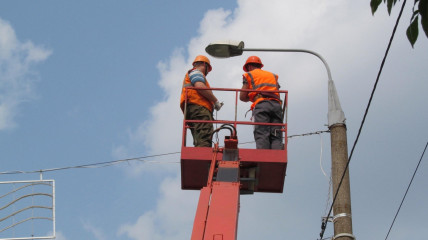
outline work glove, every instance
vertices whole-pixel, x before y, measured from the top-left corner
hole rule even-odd
[[[219,111],[224,104],[222,101],[221,103],[218,101],[214,103],[214,109],[217,111]]]

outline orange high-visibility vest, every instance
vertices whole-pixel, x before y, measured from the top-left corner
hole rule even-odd
[[[188,89],[187,92],[187,104],[196,104],[202,106],[206,108],[211,112],[213,111],[213,103],[198,93],[197,90],[193,89]],[[192,87],[192,85],[189,77],[189,73],[193,71],[195,69],[192,69],[187,72],[183,81],[181,96],[180,102],[180,106],[183,112],[184,112],[185,97],[185,88],[188,87]],[[205,85],[209,88],[211,87],[210,86],[206,78],[205,79]]]
[[[261,101],[266,100],[276,100],[281,103],[279,93],[268,92],[264,93],[262,92],[268,90],[268,91],[279,90],[278,75],[270,72],[259,69],[254,70],[249,72],[246,72],[243,76],[246,80],[250,90],[260,90],[260,92],[250,92],[248,95],[251,102],[253,102],[251,109],[253,109],[255,105]]]

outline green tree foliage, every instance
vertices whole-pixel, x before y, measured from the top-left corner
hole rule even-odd
[[[428,39],[428,0],[415,0],[412,10],[413,12],[412,16],[410,20],[410,24],[406,32],[407,37],[413,48],[418,37],[419,31],[419,17],[421,20],[421,25],[424,32]],[[383,2],[387,4],[388,13],[390,14],[392,7],[396,4],[397,0],[371,0],[370,4],[373,16],[376,11],[379,5]]]

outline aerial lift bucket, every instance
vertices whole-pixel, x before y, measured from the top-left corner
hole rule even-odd
[[[244,194],[252,194],[256,192],[279,193],[283,192],[287,163],[287,126],[285,117],[285,123],[280,124],[285,136],[284,148],[279,150],[265,149],[254,149],[238,148],[238,140],[236,134],[236,125],[279,125],[271,123],[256,123],[248,121],[236,121],[236,115],[234,121],[219,120],[207,121],[183,120],[183,142],[181,150],[181,186],[183,190],[201,190],[192,236],[191,240],[232,240],[236,238],[239,208],[239,195]],[[223,124],[234,129],[233,135],[226,136],[223,149],[216,143],[214,148],[206,147],[186,147],[186,136],[188,124],[193,122],[207,122]],[[236,114],[237,96],[240,89],[225,89],[214,88],[210,90],[235,91],[236,96],[235,109]],[[285,94],[283,110],[286,115],[288,91],[277,91]]]

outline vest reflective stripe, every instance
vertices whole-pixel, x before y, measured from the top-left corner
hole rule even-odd
[[[275,84],[264,83],[262,84],[257,85],[256,84],[255,89],[258,89],[262,87],[267,86],[277,88],[279,87]]]
[[[254,90],[260,90],[260,92],[250,92],[248,95],[251,102],[253,102],[251,109],[253,109],[256,104],[261,101],[266,100],[276,100],[280,102],[279,93],[271,93],[273,92],[263,94],[262,91],[270,91],[279,90],[278,77],[277,75],[270,72],[259,69],[257,69],[250,72],[244,73],[244,78],[246,79],[249,86],[249,89]],[[268,97],[265,95],[272,95],[278,97]]]
[[[212,112],[213,110],[213,103],[198,93],[197,90],[193,89],[187,89],[187,104],[192,103],[190,104],[195,104],[200,105],[206,108],[210,111]],[[186,93],[185,88],[193,86],[190,81],[189,73],[194,70],[193,69],[188,71],[185,76],[184,81],[183,79],[182,90],[180,100],[180,106],[182,110],[184,112],[185,96]],[[205,78],[205,85],[209,88],[211,87],[210,86],[207,80]]]
[[[264,83],[256,85],[255,84],[253,76],[250,72],[248,72],[246,73],[250,76],[251,80],[251,89],[255,90],[256,89],[266,86],[277,88],[276,90],[279,90],[278,77],[278,76],[272,73],[272,74],[274,77],[276,81],[276,84],[266,83]]]

